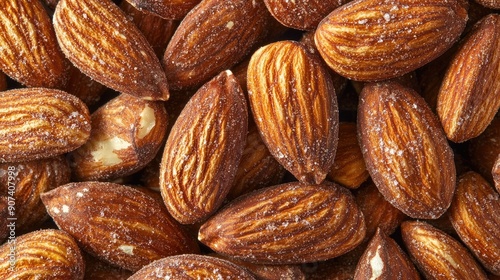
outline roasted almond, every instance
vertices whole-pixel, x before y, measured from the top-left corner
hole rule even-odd
[[[453,45],[459,38],[465,27],[468,18],[467,11],[460,0],[432,0],[424,2],[413,0],[398,0],[392,1],[370,0],[357,0],[348,3],[335,10],[322,20],[315,33],[315,42],[320,53],[328,65],[338,73],[350,79],[362,81],[379,81],[400,76],[416,69],[433,60]]]
[[[262,47],[253,54],[249,63],[247,74],[247,85],[252,114],[263,139],[274,158],[300,181],[308,183],[321,183],[325,178],[333,163],[337,147],[339,122],[336,96],[331,77],[323,65],[319,57],[311,53],[300,43],[292,41],[280,41]]]
[[[90,107],[95,105],[101,100],[101,96],[105,94],[108,88],[83,73],[77,68],[72,65],[69,68],[68,73],[67,82],[63,90],[77,97],[83,101],[86,105]]]
[[[0,70],[0,91],[4,91],[7,90],[7,80],[6,75],[2,72]]]
[[[491,122],[500,107],[500,14],[490,14],[478,22],[473,29],[463,41],[456,54],[452,60],[443,81],[438,95],[437,112],[449,140],[456,142],[464,142],[481,134]]]
[[[198,239],[216,252],[234,258],[254,263],[287,264],[315,262],[332,258],[339,256],[353,249],[363,240],[366,230],[362,212],[358,208],[352,196],[348,190],[335,184],[326,182],[320,185],[306,184],[298,182],[292,182],[258,190],[238,198],[228,204],[225,208],[218,212],[202,225],[199,231]]]
[[[131,271],[136,271],[155,260],[172,255],[187,253],[197,253],[199,249],[196,243],[174,219],[164,209],[161,203],[150,196],[132,188],[112,183],[92,182],[66,184],[41,195],[42,200],[51,216],[59,228],[67,232],[73,236],[83,250],[109,263]]]
[[[374,183],[387,201],[407,215],[413,218],[428,219],[435,219],[442,215],[448,208],[451,202],[455,188],[456,177],[452,151],[447,141],[439,121],[425,102],[417,93],[394,82],[369,83],[363,88],[360,98],[358,113],[358,130],[363,154],[369,172]]]
[[[51,20],[40,1],[20,0],[7,0],[2,2],[0,9],[0,69],[15,80],[29,87],[61,88],[65,83],[65,77],[67,68],[67,62],[58,45]]]
[[[240,86],[232,73],[227,69],[201,87],[186,105],[177,119],[168,137],[163,154],[160,170],[160,189],[167,208],[174,218],[185,224],[191,224],[204,221],[221,206],[232,185],[244,148],[248,122],[247,104]]]
[[[88,109],[84,103],[76,97],[65,92],[53,89],[37,88],[27,88],[0,92],[0,163],[11,162],[20,162],[53,157],[74,150],[86,142],[90,134],[90,118]]]
[[[125,0],[136,8],[145,12],[151,13],[163,18],[168,19],[179,20],[184,18],[188,12],[196,6],[202,0]]]
[[[98,259],[93,256],[89,255],[88,253],[84,253],[85,267],[85,279],[92,280],[127,280],[133,273],[130,271],[117,267]]]
[[[467,249],[460,243],[452,237],[445,233],[424,222],[418,221],[406,221],[401,226],[402,238],[411,257],[425,277],[427,279],[487,279],[486,274]]]
[[[72,63],[84,73],[97,81],[110,88],[120,92],[151,100],[166,100],[170,97],[166,77],[161,65],[152,48],[146,39],[132,22],[128,20],[123,11],[110,0],[61,0],[57,5],[54,15],[54,24],[56,36],[62,51]]]
[[[500,196],[488,183],[488,182],[477,173],[471,171],[460,176],[457,184],[457,188],[450,211],[450,219],[459,237],[488,271],[496,275],[500,275],[500,236],[498,229],[500,222]]]
[[[7,218],[9,217],[9,207],[8,209],[9,200],[8,196],[2,195],[0,195],[0,218],[1,216],[0,225],[0,243],[3,243],[4,241],[9,235],[11,231],[8,227],[9,220]],[[13,238],[15,238],[15,234],[17,233],[13,229],[12,234]],[[10,213],[14,214],[14,212],[10,212]]]

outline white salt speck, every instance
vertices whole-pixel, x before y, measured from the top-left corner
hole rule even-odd
[[[388,22],[392,19],[391,18],[390,14],[386,13],[383,15],[383,17],[386,22]]]
[[[118,247],[120,250],[126,254],[130,255],[134,255],[133,251],[135,248],[134,246],[128,245],[122,245]]]
[[[366,24],[368,21],[368,19],[362,19],[358,21],[358,24]]]
[[[227,30],[228,29],[232,29],[233,25],[234,27],[234,22],[233,21],[229,21],[226,25]]]
[[[54,214],[59,214],[60,212],[60,210],[58,208],[54,207],[52,208],[52,212],[56,213]]]
[[[87,19],[88,17],[89,16],[85,13],[82,14],[84,15],[82,15],[84,19]]]
[[[81,192],[77,192],[76,197],[80,198],[84,196],[85,195]]]
[[[65,205],[63,205],[62,208],[62,212],[65,213],[69,213],[69,206]]]

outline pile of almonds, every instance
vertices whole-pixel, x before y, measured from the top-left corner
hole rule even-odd
[[[500,116],[500,0],[120,0],[4,0],[0,6],[0,243],[0,279],[475,279],[500,279]]]

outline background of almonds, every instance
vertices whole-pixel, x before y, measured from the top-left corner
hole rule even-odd
[[[0,279],[30,279],[36,275],[48,279],[197,279],[373,279],[499,279],[500,272],[500,122],[496,114],[500,106],[500,1],[496,0],[334,0],[200,0],[184,1],[174,0],[4,0],[0,6],[0,241]],[[15,215],[16,221],[14,249],[7,220]],[[11,250],[15,250],[15,267],[11,266]],[[13,198],[16,207],[8,208]]]

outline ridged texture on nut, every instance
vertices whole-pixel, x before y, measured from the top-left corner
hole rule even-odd
[[[484,280],[488,279],[482,268],[464,246],[452,237],[438,229],[424,222],[416,221],[406,221],[401,226],[401,231],[404,243],[411,257],[425,277],[427,279],[471,279]]]
[[[491,122],[500,106],[500,14],[490,14],[477,23],[475,27],[464,41],[454,57],[442,83],[438,97],[437,112],[448,138],[455,142],[464,142],[481,134]]]
[[[160,189],[167,208],[174,218],[185,224],[189,224],[203,221],[219,208],[232,186],[245,144],[248,122],[247,104],[240,86],[232,73],[227,69],[199,89],[186,105],[177,119],[168,137],[162,159],[160,170]]]
[[[466,10],[459,0],[430,0],[426,1],[412,0],[381,1],[375,0],[356,0],[342,6],[331,13],[319,24],[315,34],[315,42],[320,53],[330,67],[341,75],[354,80],[365,81],[377,81],[400,76],[418,68],[434,59],[444,52],[455,43],[464,29],[468,18]]]
[[[262,1],[248,0],[234,0],[230,1],[210,0],[203,0],[183,19],[168,45],[162,61],[164,65],[168,80],[172,89],[196,89],[222,71],[231,67],[244,58],[266,35],[268,31],[268,22],[272,18]]]
[[[69,279],[80,280],[84,279],[84,270],[85,264],[79,248],[76,242],[70,235],[63,231],[59,230],[48,229],[44,230],[36,231],[17,237],[14,244],[7,242],[0,247],[0,278],[4,280],[31,279]],[[15,246],[15,253],[14,257],[15,263],[13,269],[11,269],[10,256],[12,246]]]
[[[300,181],[310,183],[321,183],[325,178],[333,163],[337,147],[339,122],[336,96],[331,77],[321,62],[319,57],[312,54],[301,43],[290,41],[281,41],[262,47],[252,55],[247,72],[247,83],[250,103],[255,121],[263,139],[272,155],[289,171]]]
[[[384,233],[379,230],[377,230],[360,259],[357,265],[353,280],[375,279],[379,280],[406,279],[413,279],[418,280],[420,277],[415,267],[408,257],[394,240]]]
[[[57,6],[54,15],[54,25],[57,38],[61,49],[71,62],[84,73],[99,82],[114,90],[151,100],[166,100],[170,97],[166,77],[161,65],[152,48],[145,38],[133,23],[127,19],[123,11],[110,0],[61,0]]]
[[[70,154],[72,168],[77,179],[82,181],[97,180],[108,180],[130,175],[138,171],[151,161],[164,143],[167,123],[167,114],[163,103],[152,101],[147,101],[130,95],[122,94],[105,104],[91,115],[92,128],[89,140],[83,145]]]
[[[349,191],[335,184],[326,182],[321,185],[312,185],[292,182],[263,189],[250,193],[235,200],[209,219],[206,223],[201,226],[198,237],[200,241],[218,253],[249,262],[258,263],[288,264],[313,262],[329,259],[343,254],[358,246],[365,236],[365,226],[363,216]]]
[[[214,257],[201,255],[187,254],[182,255],[173,256],[156,261],[148,265],[130,277],[129,280],[141,280],[146,279],[151,280],[176,279],[180,280],[203,279],[224,279],[247,280],[255,280],[256,278],[249,272],[245,269],[229,261]]]
[[[0,69],[12,78],[29,87],[61,88],[65,82],[65,73],[67,65],[63,54],[59,48],[54,32],[51,20],[39,0],[4,0],[0,6]]]
[[[188,12],[196,6],[202,0],[125,0],[136,8],[145,12],[151,13],[156,15],[165,19],[180,20],[184,18]]]
[[[90,118],[88,109],[84,103],[74,96],[59,90],[40,88],[27,88],[0,92],[0,162],[20,162],[53,157],[73,150],[84,144],[90,134]]]
[[[48,212],[59,228],[71,234],[83,249],[89,253],[116,266],[132,271],[136,271],[155,260],[172,255],[187,253],[197,253],[199,250],[195,240],[171,217],[160,202],[138,190],[117,184],[97,182],[83,182],[66,184],[41,195],[42,200]]]
[[[500,196],[480,175],[471,171],[462,175],[458,180],[456,193],[450,211],[450,219],[459,237],[489,272],[500,276],[500,211]]]
[[[407,215],[413,218],[434,219],[442,215],[450,206],[455,187],[456,176],[453,154],[438,120],[426,103],[417,93],[394,82],[368,84],[363,88],[360,98],[358,113],[358,129],[363,154],[369,172],[374,182],[387,201]]]

